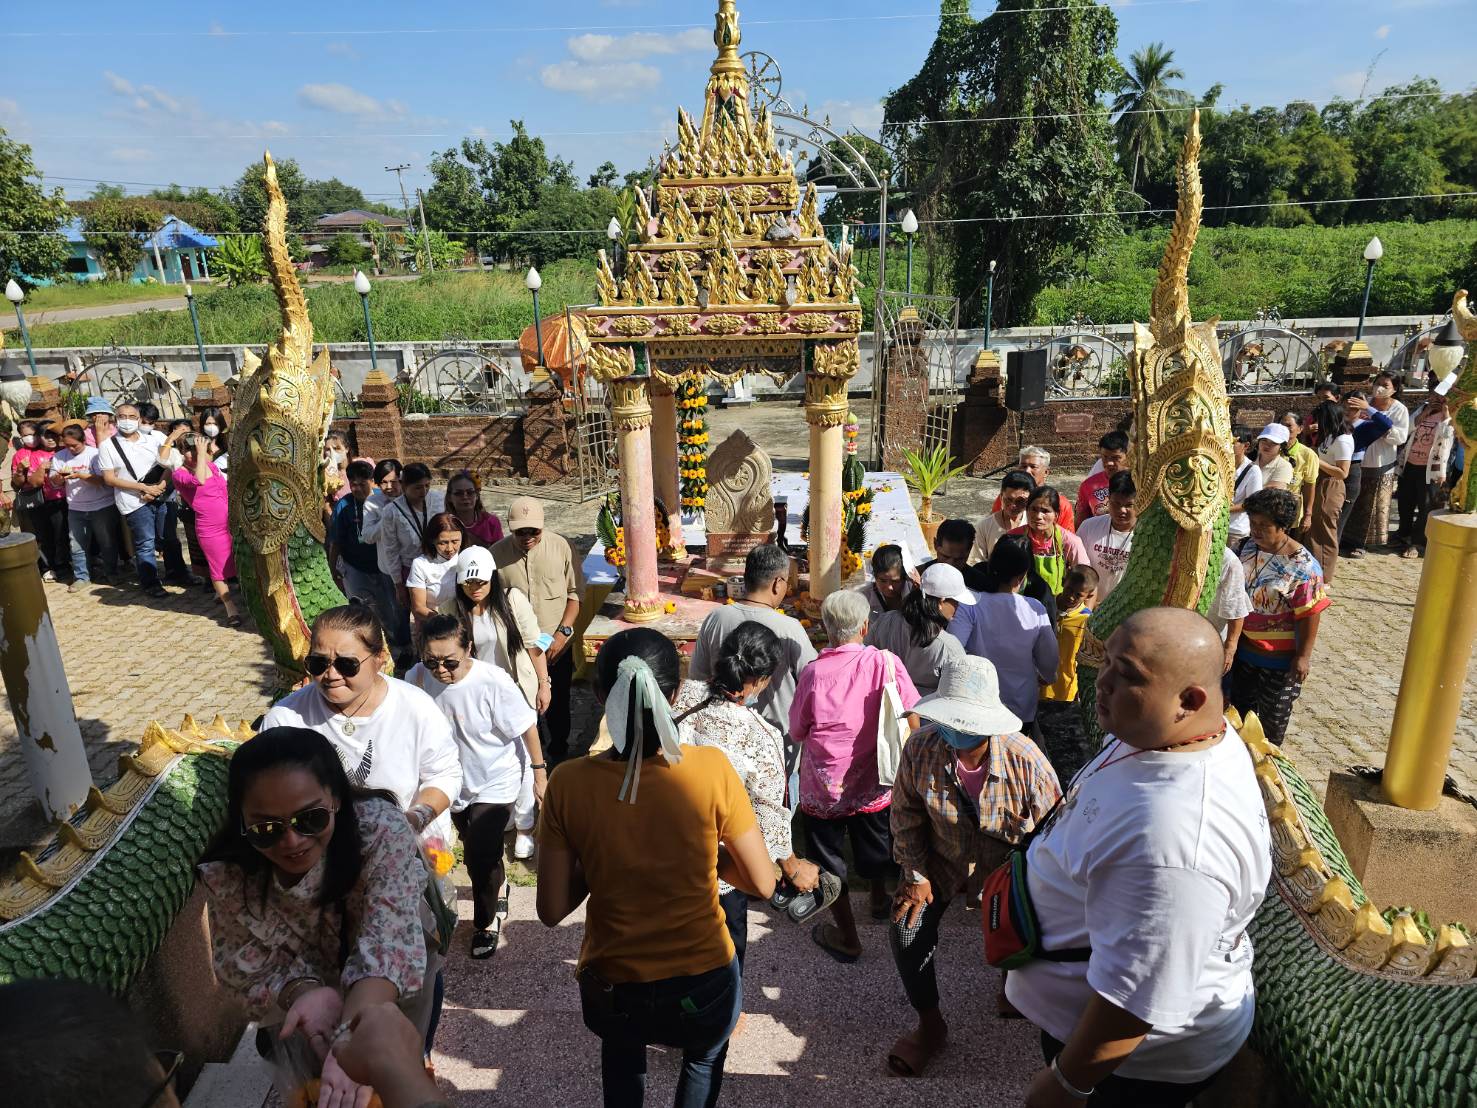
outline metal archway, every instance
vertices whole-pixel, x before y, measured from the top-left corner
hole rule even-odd
[[[408,390],[401,395],[403,414],[504,414],[521,406],[521,393],[506,366],[491,357],[484,348],[463,338],[449,338],[443,346],[437,348],[420,361]]]
[[[1451,318],[1449,312],[1425,328],[1412,333],[1390,358],[1386,368],[1392,373],[1398,374],[1403,383],[1407,385],[1414,384],[1413,375],[1425,361],[1426,351],[1419,346],[1422,339],[1433,335],[1442,329]]]
[[[1131,395],[1127,370],[1130,352],[1087,316],[1078,314],[1037,348],[1048,350],[1049,378],[1046,398],[1058,400],[1095,398],[1123,398]]]
[[[163,420],[189,418],[191,413],[180,388],[180,379],[162,366],[117,345],[110,345],[84,361],[74,383],[77,390],[85,395],[106,398],[111,404],[148,402],[156,405]]]
[[[1231,333],[1219,346],[1229,392],[1294,393],[1310,391],[1324,371],[1322,354],[1307,337],[1285,324],[1276,308],[1259,312],[1245,327]]]

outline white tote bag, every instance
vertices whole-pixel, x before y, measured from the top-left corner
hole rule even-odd
[[[877,726],[877,740],[876,747],[879,784],[886,787],[893,786],[900,763],[904,744],[908,734],[907,713],[900,696],[896,681],[894,655],[884,650],[887,664],[887,676],[882,689]]]

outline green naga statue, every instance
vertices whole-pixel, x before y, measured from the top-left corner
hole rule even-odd
[[[1313,790],[1282,751],[1266,742],[1256,717],[1235,719],[1253,757],[1272,835],[1275,877],[1252,927],[1257,1008],[1251,1043],[1286,1102],[1335,1108],[1477,1106],[1477,950],[1467,929],[1456,922],[1434,927],[1422,913],[1407,909],[1378,910],[1362,889]],[[1171,605],[1206,611],[1219,581],[1234,474],[1228,401],[1212,322],[1195,326],[1190,317],[1186,276],[1201,212],[1198,118],[1193,117],[1178,166],[1179,200],[1173,229],[1155,287],[1148,329],[1137,327],[1130,371],[1135,427],[1132,458],[1140,515],[1129,565],[1110,598],[1093,616],[1080,660],[1087,724],[1096,733],[1092,691],[1103,643],[1125,618],[1144,607]],[[1477,370],[1469,366],[1452,400],[1461,435],[1477,440]],[[1452,310],[1469,341],[1477,340],[1477,320],[1460,294]],[[1477,482],[1471,482],[1456,500],[1470,510]],[[1243,1075],[1228,1075],[1222,1082],[1234,1086]]]
[[[281,689],[290,689],[303,677],[311,624],[319,612],[346,602],[333,580],[324,549],[325,532],[322,510],[325,488],[322,448],[331,421],[334,399],[327,347],[312,358],[313,332],[306,301],[289,258],[286,241],[286,204],[270,154],[265,156],[265,185],[269,199],[263,238],[269,275],[282,313],[282,333],[260,360],[247,351],[245,372],[233,405],[229,517],[243,597],[274,653]]]

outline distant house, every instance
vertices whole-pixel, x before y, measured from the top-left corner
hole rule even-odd
[[[352,209],[344,212],[325,215],[315,220],[314,231],[307,239],[312,242],[325,244],[338,234],[346,233],[354,236],[367,245],[369,241],[367,226],[370,222],[378,223],[388,232],[404,232],[410,225],[404,218],[358,209]]]
[[[198,230],[178,217],[170,215],[164,218],[159,228],[144,240],[144,257],[129,277],[136,284],[151,279],[159,283],[176,284],[210,278],[206,252],[219,244],[214,237]],[[62,231],[71,252],[66,264],[66,271],[75,281],[103,280],[107,275],[85,240],[82,219],[78,217],[69,221]]]

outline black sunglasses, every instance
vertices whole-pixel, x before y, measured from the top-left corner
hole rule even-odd
[[[460,665],[460,659],[456,658],[425,658],[423,661],[427,668],[434,671],[443,668],[450,673],[454,673]]]
[[[267,849],[281,840],[290,828],[300,836],[309,837],[317,836],[326,830],[336,809],[320,806],[315,806],[303,810],[285,819],[270,819],[251,824],[243,824],[242,833],[250,844],[259,849]]]
[[[331,666],[337,673],[346,678],[352,678],[358,674],[365,660],[340,655],[330,660],[325,654],[309,653],[304,660],[304,667],[309,674],[315,677],[323,675]]]
[[[152,1108],[164,1092],[172,1088],[177,1074],[184,1060],[184,1054],[180,1051],[155,1051],[154,1058],[164,1072],[164,1078],[156,1086],[143,1103],[142,1108]]]

